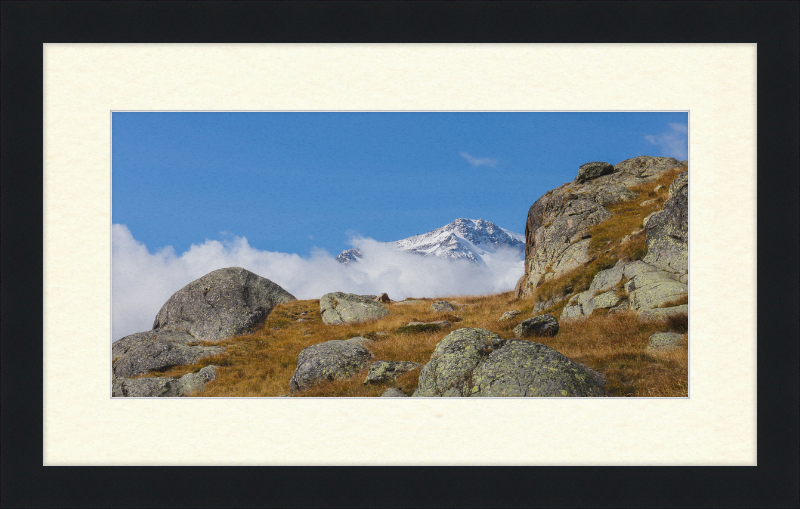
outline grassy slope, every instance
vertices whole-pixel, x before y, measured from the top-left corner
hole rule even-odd
[[[177,367],[161,373],[152,373],[146,376],[177,376],[196,371],[209,364],[221,366],[216,380],[208,384],[202,396],[225,396],[263,397],[287,395],[289,378],[295,370],[298,353],[305,347],[332,339],[346,339],[358,335],[370,337],[374,342],[369,348],[375,356],[374,360],[427,362],[436,345],[449,331],[462,327],[482,327],[506,338],[514,337],[513,327],[530,316],[535,300],[545,300],[566,285],[572,286],[572,294],[585,290],[596,273],[613,265],[619,258],[640,259],[646,254],[644,234],[634,236],[630,242],[622,244],[620,239],[640,226],[643,218],[655,210],[660,210],[667,195],[666,189],[656,194],[651,190],[660,184],[668,188],[677,171],[667,173],[659,180],[636,189],[637,199],[608,207],[614,216],[592,230],[591,252],[596,258],[585,267],[545,282],[532,298],[515,300],[512,292],[494,295],[443,297],[447,301],[464,304],[454,315],[443,315],[429,310],[430,304],[439,298],[408,304],[389,304],[391,315],[371,323],[331,326],[321,322],[318,300],[297,301],[276,306],[261,330],[251,335],[233,338],[216,344],[228,347],[224,355],[203,359],[195,365]],[[609,396],[652,396],[683,397],[688,396],[688,350],[685,338],[682,349],[653,355],[645,352],[649,335],[659,331],[686,331],[686,316],[660,323],[640,323],[633,313],[620,313],[609,316],[596,313],[586,320],[562,323],[559,334],[553,338],[535,338],[577,362],[585,364],[606,376]],[[410,395],[417,386],[418,369],[403,375],[393,383],[364,386],[365,371],[350,379],[324,382],[296,396],[379,396],[387,387],[396,386]],[[446,319],[453,323],[449,329],[434,332],[412,333],[397,332],[398,328],[412,321],[432,321]],[[512,320],[500,322],[498,318],[509,309],[519,309],[523,313]],[[547,311],[558,316],[567,299]],[[658,200],[650,206],[641,207],[639,203],[651,199]]]

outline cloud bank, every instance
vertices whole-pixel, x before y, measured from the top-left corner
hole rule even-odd
[[[259,250],[250,246],[245,237],[234,237],[226,241],[207,240],[178,255],[171,246],[152,254],[144,244],[136,240],[126,225],[113,224],[112,232],[112,341],[133,333],[150,330],[160,308],[173,294],[187,284],[216,269],[227,267],[242,267],[275,282],[299,299],[317,299],[326,293],[337,291],[360,294],[379,294],[385,292],[395,301],[411,297],[432,297],[497,293],[512,290],[524,270],[520,253],[515,250],[499,251],[485,258],[485,266],[463,260],[446,260],[401,252],[386,244],[368,238],[354,237],[349,242],[365,254],[358,263],[340,264],[334,256],[323,250],[315,250],[309,257]]]
[[[467,160],[470,165],[474,167],[486,166],[493,167],[497,165],[497,160],[489,158],[476,158],[465,152],[461,152],[460,156]]]
[[[646,140],[662,149],[664,157],[672,157],[682,161],[688,159],[688,126],[675,123],[668,123],[669,129],[662,133],[654,136],[650,135],[645,136]]]

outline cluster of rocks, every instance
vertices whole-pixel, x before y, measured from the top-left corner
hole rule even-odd
[[[461,328],[446,335],[437,345],[428,363],[422,367],[414,397],[529,396],[604,396],[604,378],[586,366],[576,363],[549,347],[524,339],[503,339],[488,330],[477,328]],[[370,341],[362,337],[345,340],[331,340],[303,349],[298,357],[297,367],[290,381],[290,392],[295,393],[322,381],[350,378],[368,368],[365,384],[392,382],[403,373],[420,368],[419,364],[408,361],[374,361],[369,348]],[[516,338],[536,336],[552,336],[558,333],[559,326],[556,318],[551,315],[541,315],[524,320],[515,329]],[[404,397],[408,395],[394,386],[383,392],[381,397]]]
[[[526,249],[525,272],[514,291],[517,297],[533,296],[541,283],[585,265],[593,260],[589,251],[591,239],[590,228],[612,217],[607,205],[629,200],[637,196],[630,188],[656,180],[667,171],[686,167],[686,162],[669,158],[640,157],[624,161],[615,166],[603,162],[588,163],[580,167],[575,180],[547,193],[534,203],[529,212],[526,227]],[[646,216],[641,228],[632,231],[623,241],[642,234],[646,236],[647,253],[641,261],[620,260],[614,267],[602,271],[595,276],[588,290],[572,295],[572,288],[563,288],[563,292],[535,304],[534,311],[542,311],[565,299],[569,299],[560,316],[561,321],[589,317],[594,310],[603,309],[611,313],[626,309],[638,312],[640,318],[646,320],[662,319],[671,315],[688,312],[685,304],[663,307],[688,295],[688,172],[683,170],[675,178],[670,187],[663,209]],[[656,193],[663,191],[663,185],[652,189]]]
[[[239,267],[230,267],[216,270],[190,283],[177,292],[162,306],[155,319],[152,330],[126,336],[112,343],[112,395],[149,397],[160,396],[183,396],[195,391],[202,391],[206,382],[214,379],[216,371],[215,366],[208,366],[199,371],[176,379],[160,377],[132,378],[148,373],[162,371],[176,366],[193,364],[203,358],[218,355],[226,351],[222,346],[204,345],[200,342],[217,342],[236,336],[251,333],[262,324],[275,305],[292,301],[297,299],[274,282]]]

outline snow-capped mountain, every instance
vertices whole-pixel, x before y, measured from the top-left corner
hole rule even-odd
[[[519,251],[521,257],[524,251],[525,243],[524,235],[499,227],[493,223],[480,219],[476,220],[460,218],[449,224],[429,232],[390,243],[403,251],[424,256],[434,256],[447,259],[465,259],[478,263],[483,263],[486,256],[495,253],[500,249],[513,249]],[[364,256],[357,247],[343,252],[336,258],[342,263],[348,263]]]
[[[363,254],[359,248],[352,248],[341,253],[335,258],[342,264],[347,264],[363,257]]]

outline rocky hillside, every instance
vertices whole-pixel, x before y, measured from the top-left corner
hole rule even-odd
[[[614,166],[601,162],[588,163],[580,167],[575,180],[550,191],[536,201],[529,210],[526,225],[525,272],[516,286],[515,295],[519,298],[534,298],[536,310],[556,312],[562,320],[588,317],[595,311],[612,312],[631,309],[644,319],[659,318],[688,311],[688,175],[686,162],[668,158],[642,156],[624,161]]]

